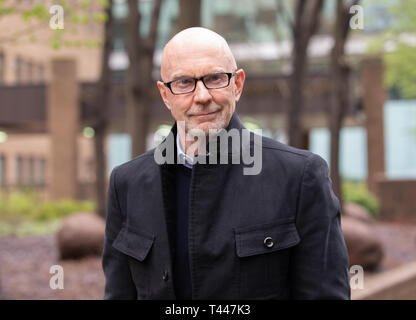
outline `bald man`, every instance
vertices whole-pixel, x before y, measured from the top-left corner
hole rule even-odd
[[[164,103],[175,121],[169,134],[157,147],[112,170],[110,180],[105,241],[102,263],[106,279],[104,299],[350,299],[350,293],[347,251],[340,225],[340,204],[332,191],[326,161],[309,151],[296,149],[247,131],[237,115],[236,104],[241,96],[245,79],[245,72],[239,68],[225,39],[213,31],[202,28],[189,28],[175,35],[164,47],[161,64],[161,79],[157,85]],[[246,163],[254,153],[253,163]]]

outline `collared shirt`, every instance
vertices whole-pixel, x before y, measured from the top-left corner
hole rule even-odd
[[[177,158],[181,160],[180,163],[182,163],[188,168],[192,169],[194,163],[194,159],[186,154],[187,153],[184,153],[181,147],[179,139],[179,134],[177,134],[176,142],[177,146]]]
[[[181,147],[179,138],[179,134],[178,133],[176,138],[177,150],[177,158],[181,160],[180,163],[182,163],[188,168],[192,169],[194,164],[195,159],[191,157],[184,153]],[[210,154],[210,152],[208,152],[207,155],[208,157]]]

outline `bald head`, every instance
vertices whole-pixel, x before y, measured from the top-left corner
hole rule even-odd
[[[166,45],[163,51],[161,65],[161,74],[163,81],[170,81],[172,74],[171,74],[178,62],[188,57],[196,57],[204,55],[208,57],[214,58],[230,70],[236,70],[237,67],[235,59],[225,39],[218,34],[208,29],[199,27],[192,27],[184,30],[175,35]]]

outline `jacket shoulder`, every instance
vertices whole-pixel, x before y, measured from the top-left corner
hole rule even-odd
[[[267,152],[276,153],[280,154],[284,156],[292,157],[307,158],[313,154],[313,153],[307,150],[305,150],[289,146],[273,139],[266,137],[262,136],[262,144],[263,152]]]
[[[274,163],[277,161],[283,164],[284,163],[286,167],[291,167],[295,169],[303,170],[306,164],[311,163],[318,163],[321,165],[327,165],[326,161],[320,156],[308,150],[301,149],[289,146],[278,141],[262,136],[262,144],[263,156],[270,160]]]
[[[154,159],[154,155],[155,147],[138,156],[128,161],[113,168],[113,173],[117,172],[117,180],[130,177],[133,175],[137,175],[137,173],[141,172],[145,172],[149,170],[155,169],[155,166],[158,166]]]

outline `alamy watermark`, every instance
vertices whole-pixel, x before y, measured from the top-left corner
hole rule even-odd
[[[358,5],[354,5],[350,7],[349,13],[354,15],[350,18],[349,23],[350,28],[354,30],[358,30],[356,29],[363,30],[364,28],[364,9],[362,6]]]
[[[360,265],[352,265],[350,268],[349,273],[352,274],[350,278],[350,286],[352,290],[359,289],[364,289],[364,271],[362,266]]]
[[[352,265],[349,270],[350,275],[350,286],[351,290],[364,289],[364,271],[362,265]],[[63,290],[64,288],[64,271],[62,266],[58,265],[52,265],[49,270],[49,274],[53,274],[50,279],[49,283],[49,287],[53,290],[58,290],[56,289]]]
[[[51,277],[49,283],[50,288],[53,290],[60,289],[60,290],[64,289],[64,271],[62,266],[58,265],[52,265],[49,270],[49,273],[54,275],[52,276]]]
[[[354,15],[350,18],[349,23],[350,28],[354,30],[364,30],[364,8],[359,5],[354,5],[349,8],[349,13]],[[64,29],[64,8],[60,5],[52,5],[49,10],[49,12],[52,16],[49,21],[49,25],[51,29],[55,30],[60,29]]]
[[[64,10],[62,6],[58,5],[52,5],[49,10],[49,13],[54,16],[52,16],[49,21],[49,27],[53,30],[60,30],[64,29]]]
[[[258,175],[262,169],[262,129],[249,130],[244,128],[240,130],[236,129],[224,130],[226,129],[209,129],[208,136],[204,131],[198,128],[188,130],[185,135],[185,142],[192,142],[186,149],[186,154],[199,154],[193,158],[194,163],[206,164],[208,159],[208,164],[217,164],[219,159],[219,164],[227,164],[231,161],[232,164],[244,164],[243,175]],[[162,135],[157,131],[154,136],[154,140],[158,146],[155,151],[154,156],[155,162],[160,165],[165,164],[174,164],[175,160],[175,147],[176,141],[171,131],[163,141],[159,141]],[[178,121],[178,128],[185,128],[185,121]],[[208,137],[209,154],[200,157],[206,153],[207,139],[207,135]],[[185,163],[184,159],[178,157],[177,162],[181,164]]]

